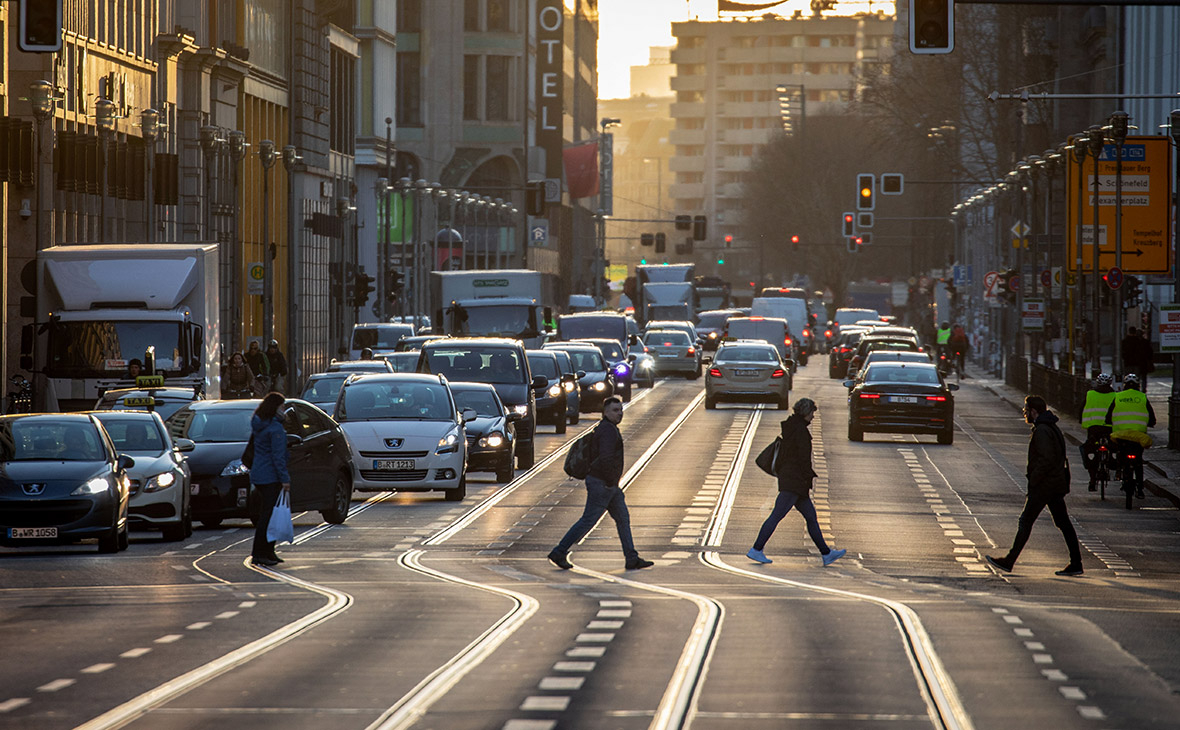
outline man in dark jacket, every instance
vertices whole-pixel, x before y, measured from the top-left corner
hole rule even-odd
[[[279,349],[278,340],[271,340],[265,353],[270,367],[270,373],[272,380],[270,386],[272,391],[281,392],[283,385],[283,379],[285,379],[288,373],[288,368],[286,359]]]
[[[594,429],[593,459],[586,480],[587,497],[583,514],[548,555],[548,559],[558,567],[567,570],[573,567],[568,558],[568,551],[591,530],[606,511],[615,522],[625,559],[625,567],[629,570],[651,567],[654,563],[640,557],[633,542],[623,490],[618,487],[624,468],[624,452],[623,441],[618,426],[623,416],[622,402],[618,397],[612,396],[604,400],[602,421]]]
[[[1075,576],[1083,574],[1079,542],[1068,515],[1064,498],[1071,488],[1064,438],[1057,424],[1059,419],[1049,411],[1043,397],[1031,395],[1025,398],[1024,416],[1027,423],[1032,424],[1026,473],[1028,484],[1026,501],[1019,519],[1018,530],[1008,554],[1002,557],[985,556],[986,562],[1000,571],[1011,572],[1018,557],[1029,537],[1034,523],[1043,509],[1047,506],[1055,525],[1062,533],[1067,545],[1070,561],[1064,569],[1056,571],[1056,575]]]
[[[778,524],[793,507],[804,517],[810,537],[821,554],[824,567],[846,554],[845,549],[833,550],[826,544],[818,522],[816,510],[809,496],[813,480],[817,476],[813,469],[811,460],[812,444],[811,434],[807,429],[817,410],[816,404],[810,398],[801,398],[793,405],[793,414],[781,423],[781,444],[774,466],[778,483],[778,495],[772,512],[763,524],[753,546],[746,554],[750,559],[765,564],[773,562],[762,552]]]

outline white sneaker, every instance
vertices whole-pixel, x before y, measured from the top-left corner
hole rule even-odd
[[[752,548],[747,552],[747,557],[756,562],[764,564],[772,563],[772,560],[765,555],[763,551]]]
[[[846,549],[833,549],[827,555],[822,555],[823,565],[827,566],[834,562],[846,554]]]

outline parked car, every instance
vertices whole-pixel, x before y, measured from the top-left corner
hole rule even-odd
[[[445,376],[414,373],[365,374],[345,381],[336,408],[337,417],[351,448],[355,488],[359,491],[382,491],[391,490],[412,492],[443,491],[447,501],[461,501],[466,495],[466,475],[467,445],[464,421],[476,418],[474,410],[461,414],[457,409]]]
[[[751,401],[776,403],[779,409],[786,409],[789,404],[792,377],[787,366],[774,346],[763,341],[724,341],[716,352],[709,368],[706,379],[706,409],[715,409],[717,404],[724,401]]]
[[[562,350],[545,348],[556,356],[561,375],[562,385],[566,393],[566,411],[568,424],[577,424],[580,418],[581,388],[579,379],[586,374],[575,367],[567,351]]]
[[[456,405],[460,412],[470,409],[475,412],[475,418],[465,422],[467,449],[467,473],[493,471],[498,482],[510,482],[514,475],[516,436],[515,423],[520,420],[519,414],[509,411],[503,404],[492,385],[480,383],[452,382],[450,386]]]
[[[582,412],[601,411],[604,400],[615,393],[615,383],[613,371],[597,347],[588,342],[558,342],[544,344],[543,349],[563,350],[568,353],[574,365],[583,375],[579,377],[581,392],[580,408]]]
[[[655,359],[657,372],[661,376],[675,374],[681,375],[689,379],[698,379],[701,374],[701,354],[695,343],[681,330],[649,330],[644,335],[643,344]]]
[[[102,411],[92,413],[103,425],[119,453],[131,456],[135,463],[126,470],[130,481],[129,522],[131,526],[160,530],[165,541],[180,541],[192,535],[192,515],[190,501],[191,471],[185,454],[194,450],[194,443],[186,439],[172,440],[159,413],[132,411]]]
[[[188,455],[192,475],[191,498],[193,518],[207,527],[216,527],[226,518],[255,518],[258,512],[257,497],[250,483],[249,468],[242,464],[241,456],[251,435],[251,418],[261,399],[197,401],[179,410],[165,422],[173,439],[185,438],[194,442],[194,449]],[[318,407],[300,399],[287,399],[279,411],[283,416],[288,437],[288,469],[291,479],[291,511],[318,510],[326,522],[340,524],[346,520],[352,499],[352,465],[349,445],[339,425]]]
[[[129,455],[118,454],[111,439],[97,418],[90,414],[31,414],[0,417],[0,544],[13,547],[74,543],[97,538],[99,553],[115,553],[128,547],[128,511],[130,495],[130,478],[126,472],[136,464]]]
[[[527,350],[526,354],[530,371],[537,383],[537,375],[546,378],[546,384],[538,388],[535,382],[533,387],[536,410],[537,423],[554,425],[556,434],[564,434],[567,429],[567,405],[566,392],[562,385],[562,378],[555,355],[551,351],[539,350]]]
[[[356,373],[344,371],[334,371],[310,376],[301,396],[302,399],[315,405],[330,414],[334,411],[336,401],[343,382]]]
[[[204,395],[192,388],[183,388],[164,387],[160,388],[123,388],[107,390],[98,399],[94,406],[95,411],[116,410],[138,410],[158,413],[162,419],[166,419],[185,404],[204,399]]]
[[[954,401],[952,391],[959,389],[956,384],[945,382],[933,364],[921,363],[883,362],[871,365],[860,382],[849,379],[843,382],[849,389],[849,408],[848,437],[850,441],[862,441],[866,432],[921,434],[936,434],[939,444],[953,444],[953,425]]]

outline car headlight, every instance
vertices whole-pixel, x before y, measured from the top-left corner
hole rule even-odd
[[[711,332],[707,335],[709,339],[715,339],[719,336],[717,332]]]
[[[436,454],[440,454],[453,453],[458,450],[458,445],[460,440],[458,432],[452,431],[439,439]]]
[[[227,477],[249,474],[250,470],[242,463],[240,459],[234,459],[228,463],[223,469],[220,476]]]
[[[571,382],[565,382],[564,385],[564,389],[568,392],[573,392],[575,388],[575,383]]]
[[[552,397],[558,397],[563,393],[562,388],[560,384],[555,384],[548,389],[548,395]]]
[[[106,477],[96,477],[89,480],[72,492],[70,496],[77,496],[99,494],[108,490],[111,484]]]
[[[522,416],[528,416],[529,409],[527,404],[518,404],[512,406],[512,411]]]
[[[631,369],[627,364],[623,362],[619,362],[613,366],[613,370],[616,376],[621,377],[626,377],[630,373]]]
[[[596,391],[600,392],[606,390],[606,384],[600,380],[599,382],[594,383],[592,387]]]
[[[153,492],[171,487],[176,481],[175,475],[170,471],[162,473],[156,475],[147,480],[143,492]]]
[[[479,440],[479,444],[481,447],[498,448],[504,444],[505,440],[503,434],[499,432],[492,432]]]
[[[645,359],[637,362],[637,367],[641,369],[649,369],[654,365],[652,360]]]

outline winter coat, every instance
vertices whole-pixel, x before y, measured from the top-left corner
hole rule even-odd
[[[610,486],[617,486],[623,473],[624,463],[624,449],[623,440],[617,425],[603,418],[595,428],[593,452],[595,456],[590,466],[588,474],[601,480]]]
[[[254,374],[248,365],[244,364],[240,366],[227,365],[223,372],[223,379],[227,385],[227,389],[237,391],[248,390],[253,391],[256,386],[256,379]]]
[[[267,357],[271,374],[276,376],[283,377],[287,375],[288,369],[287,362],[284,355],[276,348],[268,348],[265,353]]]
[[[288,455],[285,420],[281,414],[276,414],[275,418],[263,420],[257,414],[250,419],[255,448],[253,464],[250,468],[250,476],[252,484],[291,483],[287,468]]]
[[[270,368],[268,359],[265,353],[261,351],[254,352],[248,351],[244,355],[245,362],[257,376],[269,375]]]
[[[1070,478],[1064,437],[1057,425],[1058,417],[1052,413],[1047,411],[1040,414],[1032,426],[1028,452],[1027,477],[1029,498],[1046,499],[1067,495],[1070,490]]]
[[[794,413],[781,423],[781,443],[779,457],[777,461],[778,492],[792,492],[802,496],[807,496],[812,486],[813,479],[817,476],[812,467],[812,437],[803,418]]]

